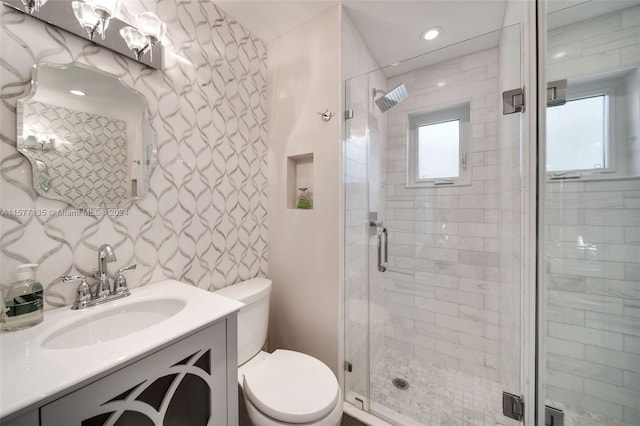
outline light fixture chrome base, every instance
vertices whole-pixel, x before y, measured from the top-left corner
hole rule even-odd
[[[41,0],[21,0],[24,7],[24,9],[28,14],[32,15],[35,13],[39,12],[40,7],[45,3],[46,3],[46,0],[44,2]]]
[[[76,35],[86,40],[90,40],[90,35],[85,28],[79,25],[73,15],[73,11],[71,6],[72,0],[56,0],[52,7],[42,7],[43,2],[34,0],[0,0],[0,2],[5,4],[23,13],[28,13],[25,9],[25,2],[29,3],[33,2],[34,12],[33,17],[71,33]],[[111,50],[151,68],[160,70],[163,69],[164,47],[161,42],[154,48],[153,57],[153,61],[151,61],[149,56],[141,55],[140,58],[136,58],[135,53],[129,48],[121,37],[110,36],[103,40],[95,34],[93,42],[97,45]],[[118,34],[120,29],[130,25],[113,16],[109,22],[110,33]],[[39,10],[35,5],[39,4]]]

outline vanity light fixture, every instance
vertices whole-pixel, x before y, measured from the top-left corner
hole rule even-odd
[[[152,62],[153,60],[153,47],[160,39],[166,31],[166,24],[159,19],[156,15],[150,12],[143,12],[138,15],[136,19],[136,27],[126,27],[121,29],[120,33],[129,48],[135,55],[137,60],[148,51]]]
[[[86,31],[89,38],[92,42],[98,33],[104,41],[105,37],[105,33],[108,27],[110,19],[114,16],[118,9],[120,0],[87,0],[85,1],[72,1],[72,8],[76,18],[80,24]]]
[[[424,40],[428,41],[433,40],[438,37],[441,33],[442,32],[442,28],[438,27],[433,27],[426,30],[421,34],[421,38]]]
[[[166,31],[166,24],[159,19],[156,15],[150,12],[143,12],[136,16],[136,27],[128,26],[119,30],[129,49],[134,53],[137,60],[148,51],[153,62],[153,48],[159,41]],[[79,23],[85,30],[90,40],[94,40],[99,33],[104,41],[110,19],[116,14],[121,0],[78,0],[72,2],[72,8]],[[42,4],[48,0],[23,0],[23,2],[38,2]]]
[[[32,14],[39,11],[40,7],[44,6],[44,5],[49,0],[22,0],[25,10],[27,13]]]
[[[106,31],[110,20],[116,13],[120,4],[120,0],[87,0],[85,1],[72,1],[72,8],[77,19],[80,24],[85,30],[90,40],[93,40],[97,34],[101,35],[102,40],[104,40]]]
[[[74,95],[79,96],[85,96],[86,94],[85,92],[75,89],[71,89],[69,92]]]

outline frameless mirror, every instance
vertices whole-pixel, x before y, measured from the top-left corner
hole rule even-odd
[[[33,185],[36,192],[43,197],[64,201],[76,208],[119,207],[144,196],[149,191],[149,177],[156,160],[155,134],[150,126],[148,106],[144,96],[128,87],[116,76],[80,65],[35,64],[32,73],[32,89],[28,95],[18,101],[17,114],[17,149],[30,161],[33,172]]]

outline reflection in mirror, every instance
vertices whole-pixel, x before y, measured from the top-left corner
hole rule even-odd
[[[125,86],[118,77],[100,71],[77,65],[38,64],[33,67],[32,89],[29,95],[18,102],[17,150],[29,159],[33,170],[33,185],[38,194],[48,198],[64,201],[77,208],[112,207],[122,206],[133,200],[142,198],[148,191],[148,179],[155,162],[155,152],[154,133],[150,126],[147,103],[143,96]]]

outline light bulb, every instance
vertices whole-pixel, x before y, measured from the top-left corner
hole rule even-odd
[[[439,27],[433,27],[426,30],[422,33],[421,38],[428,41],[432,40],[438,37],[442,31],[443,30]]]
[[[80,24],[85,30],[90,40],[93,40],[98,30],[97,24],[99,23],[99,18],[98,16],[90,5],[84,2],[80,1],[72,1],[72,8],[76,18]]]
[[[48,0],[22,0],[22,2],[25,8],[25,11],[30,14],[33,14],[34,12],[38,12],[40,8],[46,4]]]
[[[143,50],[147,44],[147,39],[141,32],[136,29],[132,27],[125,27],[120,30],[121,35],[125,41],[129,49],[133,51],[138,61]]]
[[[156,43],[164,34],[166,30],[166,25],[154,14],[150,12],[143,12],[137,16],[136,22],[138,30],[145,36],[150,38],[152,43]]]
[[[114,16],[117,12],[120,4],[120,0],[88,0],[89,3],[99,16],[103,17],[107,19]]]
[[[98,17],[98,28],[102,38],[104,40],[106,35],[106,31],[108,27],[110,20],[115,14],[119,6],[119,0],[88,0],[92,8]]]

